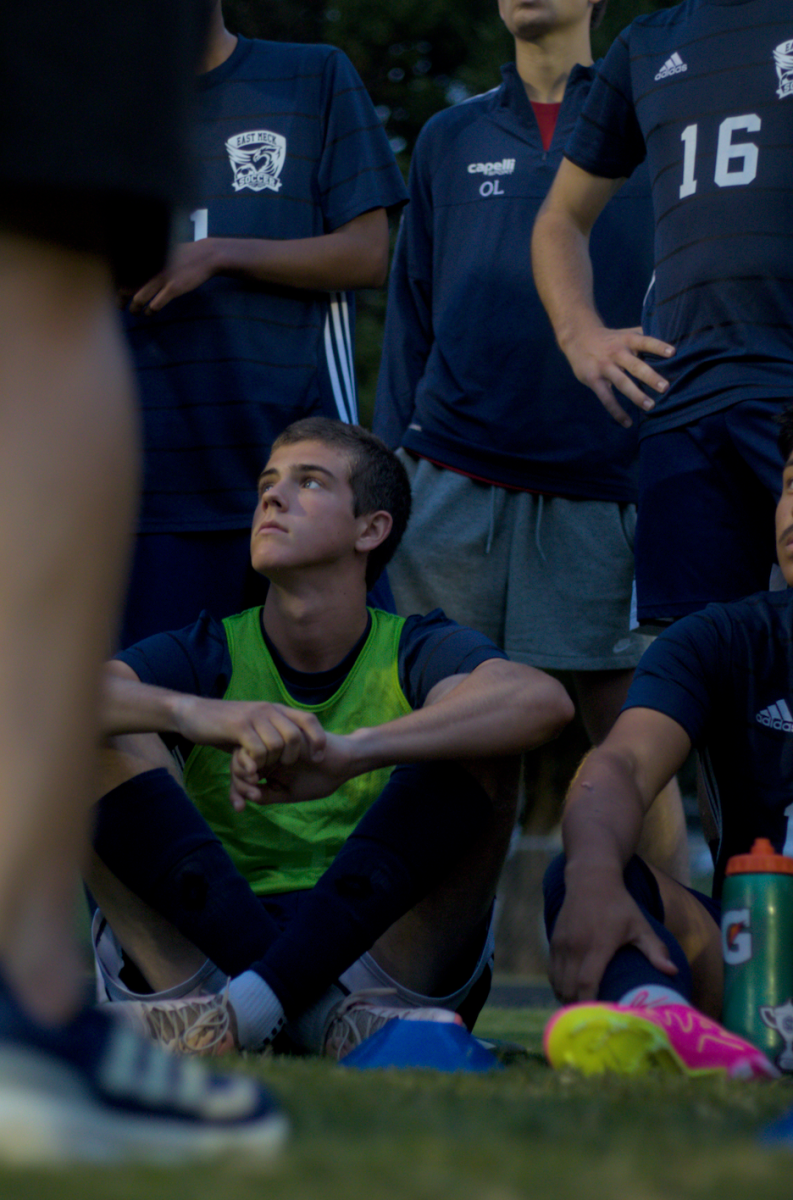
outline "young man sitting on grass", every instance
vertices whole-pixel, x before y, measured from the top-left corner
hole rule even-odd
[[[312,417],[290,426],[277,440],[261,477],[251,539],[252,564],[270,583],[265,605],[218,623],[205,613],[193,628],[149,638],[108,663],[103,711],[106,748],[89,885],[101,908],[93,921],[98,967],[106,994],[177,1051],[266,1047],[288,1018],[292,1038],[305,1048],[339,1057],[393,1016],[473,1022],[489,989],[494,892],[515,820],[517,756],[557,734],[573,714],[564,688],[539,670],[511,663],[488,639],[435,613],[406,619],[366,607],[365,595],[397,546],[409,515],[410,491],[404,468],[380,440],[363,429]],[[179,749],[185,768],[181,777],[165,742]],[[387,1003],[355,994],[386,988]]]
[[[662,634],[642,658],[625,706],[606,741],[585,759],[570,789],[563,824],[565,856],[551,865],[546,877],[546,918],[552,933],[550,979],[564,1004],[582,1002],[557,1014],[546,1031],[546,1049],[553,1065],[573,1064],[587,1071],[637,1072],[654,1065],[691,1072],[720,1071],[743,1076],[777,1074],[764,1055],[711,1020],[721,1014],[723,984],[719,899],[728,858],[749,852],[756,837],[769,838],[778,852],[792,853],[793,723],[772,717],[793,705],[793,594],[789,589],[709,607],[683,619]],[[651,799],[681,767],[693,744],[700,752],[719,834],[712,899],[682,886],[634,855],[642,818]],[[776,520],[777,557],[788,586],[793,585],[793,408],[787,408],[778,438],[784,467]]]

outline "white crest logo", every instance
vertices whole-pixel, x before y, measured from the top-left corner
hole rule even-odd
[[[782,1071],[789,1072],[793,1071],[793,998],[784,1003],[775,1007],[769,1006],[759,1006],[759,1014],[764,1024],[779,1034],[785,1044],[783,1048],[776,1058],[776,1063]]]
[[[776,96],[781,99],[793,94],[793,38],[781,44],[773,50],[773,54],[779,85]]]
[[[249,187],[254,192],[266,190],[279,191],[282,185],[279,177],[286,157],[286,138],[281,135],[267,131],[257,130],[239,134],[227,140],[225,144],[234,174],[233,185],[235,192]]]

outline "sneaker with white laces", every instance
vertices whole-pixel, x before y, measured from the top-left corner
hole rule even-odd
[[[173,1055],[219,1056],[237,1049],[234,1014],[228,995],[228,985],[222,993],[196,995],[181,999],[126,1001],[112,1004],[113,1010],[135,1028],[141,1035],[158,1044]]]
[[[161,1165],[179,1165],[233,1155],[234,1165],[256,1165],[272,1160],[288,1134],[288,1120],[259,1082],[242,1074],[212,1074],[200,1064],[171,1057],[104,1010],[84,1009],[63,1026],[52,1028],[35,1023],[19,1006],[0,979],[0,1163],[15,1166],[54,1166],[130,1162]]]
[[[349,995],[334,1011],[325,1036],[323,1055],[340,1061],[367,1038],[376,1033],[392,1020],[408,1020],[463,1025],[463,1021],[459,1014],[450,1010],[435,1007],[415,1008],[382,1005],[375,1002],[377,998],[396,995],[395,989],[367,989]]]

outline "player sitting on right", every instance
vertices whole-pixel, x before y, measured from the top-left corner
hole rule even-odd
[[[723,982],[719,900],[727,859],[750,850],[755,837],[768,837],[778,852],[791,852],[792,732],[769,721],[765,711],[774,704],[793,704],[790,687],[793,664],[793,592],[761,593],[731,604],[713,604],[667,629],[643,656],[624,708],[607,740],[585,759],[570,789],[563,824],[565,858],[554,861],[545,877],[546,919],[552,933],[550,977],[557,995],[567,1006],[547,1026],[545,1044],[552,1065],[573,1064],[588,1072],[611,1070],[631,1074],[657,1066],[693,1074],[716,1071],[739,1076],[776,1075],[776,1068],[757,1050],[715,1022],[721,1011]],[[643,816],[652,798],[683,764],[693,744],[703,757],[711,807],[720,832],[712,898],[685,888],[634,855]],[[793,585],[793,408],[785,410],[779,440],[784,462],[782,493],[776,511],[777,558],[788,585]]]

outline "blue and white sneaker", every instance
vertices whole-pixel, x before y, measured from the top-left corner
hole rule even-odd
[[[247,1076],[211,1074],[195,1061],[174,1058],[104,1012],[86,1008],[64,1027],[50,1029],[30,1020],[0,982],[0,1163],[29,1166],[131,1161],[158,1164],[183,1164],[233,1153],[235,1160],[257,1164],[272,1158],[286,1139],[289,1122],[263,1087]]]

